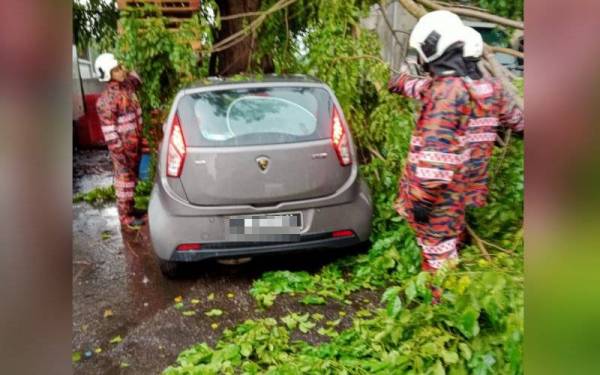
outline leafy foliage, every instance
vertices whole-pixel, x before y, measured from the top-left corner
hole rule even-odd
[[[323,315],[292,312],[278,321],[273,318],[250,320],[225,331],[213,349],[203,342],[182,352],[174,365],[165,370],[164,374],[285,374],[402,373],[455,374],[522,373],[523,307],[523,257],[522,234],[523,145],[521,140],[512,139],[507,149],[497,151],[491,164],[490,204],[485,208],[469,212],[469,223],[483,239],[506,250],[487,249],[492,255],[492,262],[480,259],[478,249],[472,245],[462,250],[459,268],[439,271],[435,276],[420,272],[420,253],[412,231],[392,208],[417,108],[416,104],[386,92],[385,86],[389,73],[388,67],[378,58],[380,47],[376,35],[361,28],[359,21],[372,2],[332,0],[299,0],[289,7],[274,13],[256,30],[258,45],[252,56],[254,73],[261,73],[259,61],[265,56],[272,56],[277,73],[310,73],[327,83],[335,92],[352,132],[362,164],[360,171],[372,190],[375,211],[371,249],[366,253],[337,260],[315,273],[282,271],[268,272],[254,282],[250,292],[263,309],[273,305],[280,294],[294,295],[304,304],[325,304],[332,300],[347,302],[349,296],[363,288],[381,292],[381,306],[374,311],[360,310],[352,316],[352,327],[339,330],[340,320],[324,321]],[[146,19],[130,14],[122,21],[126,32],[118,44],[126,65],[136,68],[147,84],[142,97],[145,108],[166,108],[175,90],[187,81],[205,76],[205,61],[195,64],[185,40],[166,34],[161,17]],[[330,341],[319,345],[289,339],[294,330],[319,333]],[[210,27],[206,15],[195,20],[195,36],[210,44]],[[432,304],[431,284],[444,289],[440,304]],[[269,8],[275,0],[261,2],[263,10]]]
[[[138,181],[135,190],[134,203],[134,207],[139,210],[147,211],[151,192],[152,190],[153,184],[151,180],[146,181]]]
[[[92,46],[96,46],[100,49],[106,49],[114,46],[117,35],[117,27],[118,13],[115,0],[110,1],[102,0],[88,0],[84,2],[79,0],[72,0],[73,20],[73,32],[74,42],[79,50],[84,50],[88,47]]]
[[[471,0],[470,2],[487,10],[494,14],[514,19],[518,19],[522,20],[524,12],[524,0]]]
[[[90,204],[96,207],[100,207],[110,202],[114,202],[116,198],[114,186],[110,186],[106,187],[99,187],[85,193],[78,193],[73,196],[73,202],[76,203],[81,202],[85,202]]]
[[[148,112],[152,109],[164,109],[170,105],[176,91],[187,84],[206,74],[206,61],[197,62],[197,56],[192,47],[192,42],[200,40],[205,48],[209,48],[212,40],[209,25],[201,13],[184,21],[177,32],[171,32],[167,27],[167,19],[161,16],[159,9],[151,4],[138,8],[132,8],[122,12],[120,20],[123,30],[117,42],[117,56],[128,68],[136,70],[143,82],[140,99],[144,110]]]
[[[377,309],[371,319],[355,318],[352,327],[339,333],[329,331],[320,319],[310,319],[308,314],[293,313],[280,319],[282,324],[271,318],[244,322],[233,330],[226,330],[214,349],[202,343],[181,353],[175,366],[165,370],[165,374],[214,373],[233,373],[237,369],[246,374],[264,373],[268,374],[411,373],[452,373],[457,374],[522,373],[523,299],[522,278],[517,272],[506,274],[487,269],[487,265],[474,265],[470,271],[454,272],[441,272],[432,277],[429,273],[419,273],[386,290],[381,298],[387,307]],[[289,342],[289,334],[296,329],[307,332],[319,326],[319,333],[332,335],[330,342],[315,346],[302,341]],[[440,285],[445,289],[441,305],[431,305],[430,281]]]
[[[73,198],[73,203],[85,202],[95,207],[100,207],[116,200],[115,190],[113,185],[106,187],[99,187],[87,192],[75,194]],[[138,181],[135,189],[134,204],[135,208],[141,210],[147,210],[149,201],[149,197],[153,186],[151,181]]]

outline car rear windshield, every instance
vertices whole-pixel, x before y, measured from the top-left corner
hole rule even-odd
[[[329,125],[331,109],[333,105],[330,95],[325,89],[316,87],[273,87],[269,88],[249,88],[220,90],[197,93],[191,95],[192,100],[185,110],[193,112],[193,116],[184,116],[196,123],[190,126],[200,132],[199,146],[237,146],[305,142],[329,137]]]

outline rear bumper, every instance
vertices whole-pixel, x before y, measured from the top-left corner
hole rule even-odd
[[[297,242],[275,243],[270,242],[254,243],[243,243],[227,240],[228,227],[225,220],[229,215],[248,214],[247,212],[200,215],[192,212],[181,213],[171,209],[168,197],[162,196],[160,189],[155,185],[149,204],[149,225],[151,241],[156,254],[161,260],[184,261],[194,261],[219,257],[228,257],[279,252],[294,251],[307,249],[345,247],[368,240],[371,232],[372,203],[369,190],[365,183],[358,179],[354,198],[343,203],[330,205],[295,208],[294,212],[301,211],[303,216],[303,227],[301,233],[301,240]],[[187,243],[202,243],[202,249],[197,251],[175,252],[176,246]],[[353,230],[355,237],[331,237],[331,233],[340,230]],[[291,212],[281,209],[264,212],[266,213]]]
[[[177,262],[191,262],[200,261],[212,258],[222,258],[229,257],[248,256],[266,254],[296,252],[324,248],[331,249],[347,247],[361,243],[357,236],[350,237],[332,238],[332,237],[313,240],[302,240],[298,242],[287,243],[267,244],[263,243],[254,245],[248,245],[236,247],[230,245],[223,249],[204,248],[197,251],[173,252],[170,260]]]

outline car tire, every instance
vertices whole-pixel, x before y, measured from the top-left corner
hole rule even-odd
[[[180,274],[181,269],[181,265],[177,262],[170,261],[166,261],[161,259],[159,259],[159,266],[161,271],[164,276],[170,279],[176,279]]]

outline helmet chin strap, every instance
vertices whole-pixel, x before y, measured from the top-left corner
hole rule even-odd
[[[441,57],[429,63],[427,66],[428,71],[434,76],[458,76],[463,77],[468,75],[468,70],[467,65],[462,55],[462,44],[457,44],[456,46],[452,46],[448,48]]]
[[[483,78],[483,75],[479,69],[478,65],[477,64],[479,59],[475,58],[466,58],[465,61],[468,73],[469,78],[470,78],[474,80],[479,80]]]

